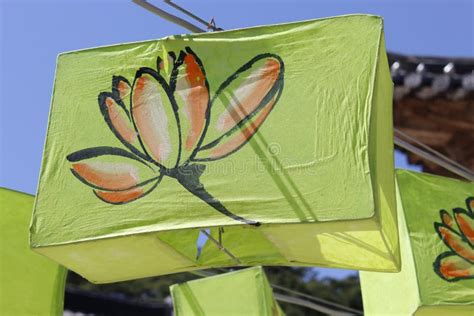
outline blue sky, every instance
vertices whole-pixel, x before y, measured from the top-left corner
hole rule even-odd
[[[45,1],[0,0],[0,120],[0,186],[30,193],[35,192],[40,165],[50,103],[56,56],[61,52],[111,44],[160,38],[167,35],[185,33],[183,29],[159,18],[135,5],[129,0],[81,0]],[[239,28],[257,25],[286,22],[352,13],[369,13],[384,16],[387,47],[389,51],[419,55],[474,56],[474,0],[360,0],[324,0],[318,1],[304,0],[223,0],[174,0],[180,4],[206,19],[215,18],[218,25],[224,29]],[[404,155],[398,154],[396,158],[397,166],[408,167]],[[325,270],[324,275],[344,275],[341,271]]]

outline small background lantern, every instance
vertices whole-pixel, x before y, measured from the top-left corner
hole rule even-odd
[[[284,313],[273,296],[273,292],[262,268],[260,267],[254,267],[205,278],[171,286],[170,290],[173,300],[174,312],[176,316],[189,315],[204,315],[208,316],[227,315],[284,316]]]

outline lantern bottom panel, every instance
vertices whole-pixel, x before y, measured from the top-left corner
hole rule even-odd
[[[316,223],[251,226],[232,226],[168,231],[138,234],[119,237],[105,238],[52,246],[32,248],[36,251],[54,260],[95,283],[107,283],[167,274],[218,267],[265,265],[298,266],[314,266],[387,272],[397,272],[400,268],[399,250],[396,236],[390,236],[390,227],[386,225],[382,228],[377,217],[363,220]],[[215,241],[220,241],[222,246],[236,258],[231,257],[210,239],[206,239],[202,230],[211,235]]]

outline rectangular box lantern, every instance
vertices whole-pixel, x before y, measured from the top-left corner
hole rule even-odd
[[[379,315],[383,314],[402,315],[472,315],[474,310],[474,183],[466,182],[432,175],[401,170],[397,171],[399,223],[402,268],[400,273],[378,273],[360,272],[364,311],[365,315]]]
[[[399,263],[393,166],[392,111],[392,86],[384,44],[382,19],[376,16],[354,15],[286,24],[203,34],[173,36],[158,40],[91,49],[61,54],[58,59],[52,106],[31,234],[31,246],[37,251],[57,261],[94,282],[108,282],[220,266],[265,264],[269,265],[322,266],[397,272]],[[223,252],[210,240],[204,245],[197,244],[201,229],[205,229],[227,249]]]
[[[34,200],[33,196],[0,187],[0,315],[9,316],[45,315],[56,316],[63,315],[63,309],[65,285],[67,270],[54,262],[32,251],[29,246],[28,229],[30,223]]]
[[[284,316],[284,314],[274,297],[272,289],[266,277],[264,270],[260,266],[191,281],[180,284],[171,285],[170,290],[173,300],[174,314],[177,316],[200,316],[204,315],[209,316],[234,315],[259,316]]]

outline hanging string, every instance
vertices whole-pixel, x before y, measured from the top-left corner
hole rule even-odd
[[[132,2],[157,15],[166,20],[183,27],[189,31],[196,33],[201,33],[206,31],[188,22],[187,21],[167,12],[151,4],[145,0],[132,0]]]
[[[191,18],[202,24],[207,27],[208,30],[217,31],[222,31],[223,29],[216,27],[215,21],[213,17],[210,22],[208,22],[201,18],[195,15],[189,11],[178,5],[174,3],[170,0],[163,0],[165,3],[181,12]]]
[[[208,239],[212,241],[218,248],[218,249],[222,251],[235,261],[236,264],[239,265],[241,264],[241,261],[235,256],[227,249],[225,248],[221,242],[222,242],[222,235],[221,237],[222,232],[219,228],[219,240],[217,240],[210,234],[205,230],[201,230],[202,233],[208,237]]]
[[[316,297],[303,293],[284,287],[279,285],[271,284],[272,288],[278,289],[289,293],[309,299],[313,301],[321,303],[327,305],[332,306],[336,308],[341,309],[354,314],[358,315],[362,315],[362,312],[358,310],[342,305],[332,302]]]
[[[428,146],[418,140],[395,128],[394,131],[394,143],[408,151],[413,153],[435,164],[444,168],[449,171],[462,177],[470,181],[474,181],[474,174],[472,171],[453,160],[445,156],[439,152]],[[411,143],[418,145],[419,147],[414,146]],[[407,141],[403,140],[404,137]]]
[[[354,313],[345,312],[341,311],[334,310],[317,304],[312,302],[310,302],[300,298],[289,296],[278,293],[274,293],[274,297],[279,301],[293,304],[309,308],[317,311],[327,315],[340,316],[345,316],[354,315]],[[362,312],[357,314],[362,315]]]

